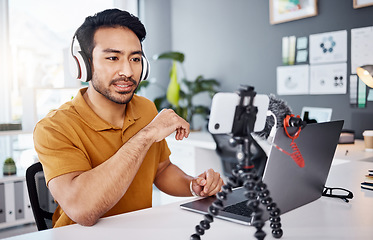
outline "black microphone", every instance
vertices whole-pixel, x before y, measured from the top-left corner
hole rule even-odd
[[[267,138],[271,135],[273,138],[274,131],[277,127],[278,128],[284,127],[283,122],[287,115],[291,115],[292,114],[292,110],[285,100],[277,98],[276,98],[274,94],[271,94],[267,97],[269,97],[269,104],[268,111],[269,111],[274,115],[270,116],[272,115],[267,116],[265,126],[263,130],[259,132],[255,132],[255,134],[262,138],[269,139]],[[297,120],[293,119],[292,122]],[[278,125],[274,128],[275,124]]]
[[[301,118],[292,116],[289,118],[288,125],[291,127],[301,127],[302,130],[307,124],[307,122],[302,120]]]

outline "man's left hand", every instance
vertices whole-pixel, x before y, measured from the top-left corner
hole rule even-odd
[[[192,181],[192,188],[194,192],[198,195],[202,197],[210,196],[214,195],[220,191],[222,186],[224,185],[224,182],[220,175],[220,173],[214,171],[213,169],[209,169],[201,174],[196,178],[195,177]]]

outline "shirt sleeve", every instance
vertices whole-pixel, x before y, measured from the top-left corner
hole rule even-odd
[[[162,162],[168,159],[171,154],[171,152],[165,139],[163,139],[160,143],[161,147],[160,156],[160,161],[158,162]]]
[[[63,132],[63,126],[56,125],[47,119],[39,122],[35,127],[33,136],[34,140],[35,149],[38,155],[39,161],[42,163],[47,185],[51,179],[64,174],[77,171],[86,171],[92,169],[88,156],[71,141],[72,137],[67,134],[68,131]]]

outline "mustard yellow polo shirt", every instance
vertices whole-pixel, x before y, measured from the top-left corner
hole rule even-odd
[[[126,107],[125,120],[122,128],[116,127],[97,116],[84,100],[83,95],[88,88],[82,88],[74,99],[62,105],[59,109],[51,111],[48,115],[37,123],[34,132],[34,143],[40,162],[42,163],[47,183],[53,178],[68,173],[78,171],[87,171],[94,168],[108,159],[125,143],[134,135],[145,126],[158,114],[153,102],[145,98],[135,95]],[[168,159],[170,151],[165,140],[153,144],[148,151],[144,160],[138,172],[126,193],[120,201],[102,217],[105,217],[146,208],[152,207],[152,186],[159,163]],[[59,206],[55,212],[53,218],[54,227],[62,226],[74,223],[63,211]],[[106,174],[110,175],[110,171]]]

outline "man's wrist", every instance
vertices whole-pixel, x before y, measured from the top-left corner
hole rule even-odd
[[[193,183],[191,180],[190,185],[190,191],[193,196],[198,197],[200,196],[196,193],[194,191],[192,186],[193,184],[191,183]]]
[[[155,136],[154,132],[158,131],[153,127],[148,125],[148,126],[145,127],[138,132],[139,136],[146,141],[147,141],[151,142],[152,145],[154,143],[157,142],[154,136]]]

